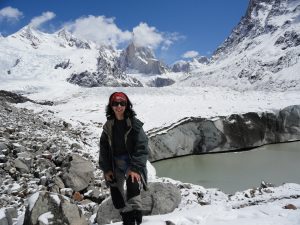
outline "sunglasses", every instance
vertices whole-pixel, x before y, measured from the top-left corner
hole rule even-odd
[[[124,101],[119,102],[113,101],[111,105],[111,106],[116,107],[119,105],[124,107],[125,105],[126,107],[126,102]]]

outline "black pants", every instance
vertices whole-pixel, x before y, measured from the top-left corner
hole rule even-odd
[[[116,182],[110,184],[110,188],[112,200],[115,208],[117,209],[121,212],[128,212],[134,210],[142,210],[142,205],[140,193],[141,193],[141,183],[136,181],[132,182],[131,177],[126,178],[126,174],[125,174],[121,171],[117,169],[114,175],[116,179]],[[124,184],[126,180],[126,191],[124,188]]]

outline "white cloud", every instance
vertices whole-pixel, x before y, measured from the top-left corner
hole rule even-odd
[[[132,38],[131,32],[127,31],[123,31],[117,27],[117,26],[114,22],[114,18],[107,18],[104,16],[94,16],[90,15],[90,16],[77,19],[76,21],[65,25],[65,28],[71,32],[77,37],[87,39],[85,40],[90,40],[99,44],[108,45],[112,45],[110,46],[117,47],[121,43],[128,41]]]
[[[179,35],[178,33],[170,33],[162,32],[158,31],[155,27],[151,27],[146,23],[141,22],[138,26],[137,26],[133,28],[133,42],[138,46],[148,47],[152,48],[156,48],[160,46],[162,50],[166,50],[176,41],[184,37]]]
[[[13,8],[9,6],[7,7],[6,7],[0,10],[0,21],[2,20],[6,20],[10,22],[18,21],[23,15],[23,13],[16,8]]]
[[[199,55],[200,54],[196,51],[195,51],[191,50],[193,51],[188,51],[183,54],[182,57],[185,58],[193,58]]]
[[[168,49],[168,47],[178,40],[183,37],[175,33],[167,33],[159,32],[155,27],[151,27],[144,23],[140,23],[138,26],[134,27],[132,32],[127,30],[123,31],[115,24],[115,18],[108,18],[104,16],[97,16],[89,15],[89,16],[80,18],[74,21],[65,24],[63,27],[72,33],[76,36],[83,39],[92,41],[102,45],[110,45],[116,47],[121,44],[126,42],[133,41],[137,46],[141,46],[153,48],[157,48],[159,45],[164,50]]]
[[[31,20],[30,25],[33,27],[37,28],[39,27],[44,23],[52,19],[56,16],[55,13],[51,12],[47,11],[49,12],[43,12],[41,16],[35,17]]]
[[[138,26],[133,28],[133,41],[135,45],[140,46],[155,48],[159,45],[164,41],[163,35],[157,31],[155,27],[150,27],[145,23],[140,23]]]
[[[175,32],[176,33],[164,33],[164,40],[162,46],[162,50],[168,50],[169,47],[177,41],[181,39],[185,39],[186,37]]]

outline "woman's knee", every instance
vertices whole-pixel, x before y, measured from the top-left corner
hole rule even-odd
[[[136,181],[132,182],[132,180],[130,176],[126,181],[127,189],[127,199],[133,198],[134,197],[140,195],[140,183]]]

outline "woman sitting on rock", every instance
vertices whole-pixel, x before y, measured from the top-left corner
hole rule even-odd
[[[148,156],[148,140],[142,127],[143,123],[135,117],[135,113],[132,108],[132,104],[127,95],[122,92],[115,92],[110,96],[106,111],[107,120],[103,127],[103,131],[100,140],[100,145],[99,164],[104,174],[104,178],[109,186],[114,207],[119,210],[123,220],[123,225],[133,225],[142,223],[142,204],[140,195],[142,185],[146,190],[146,183],[147,173],[146,164]],[[125,196],[124,184],[126,180],[126,194]]]

